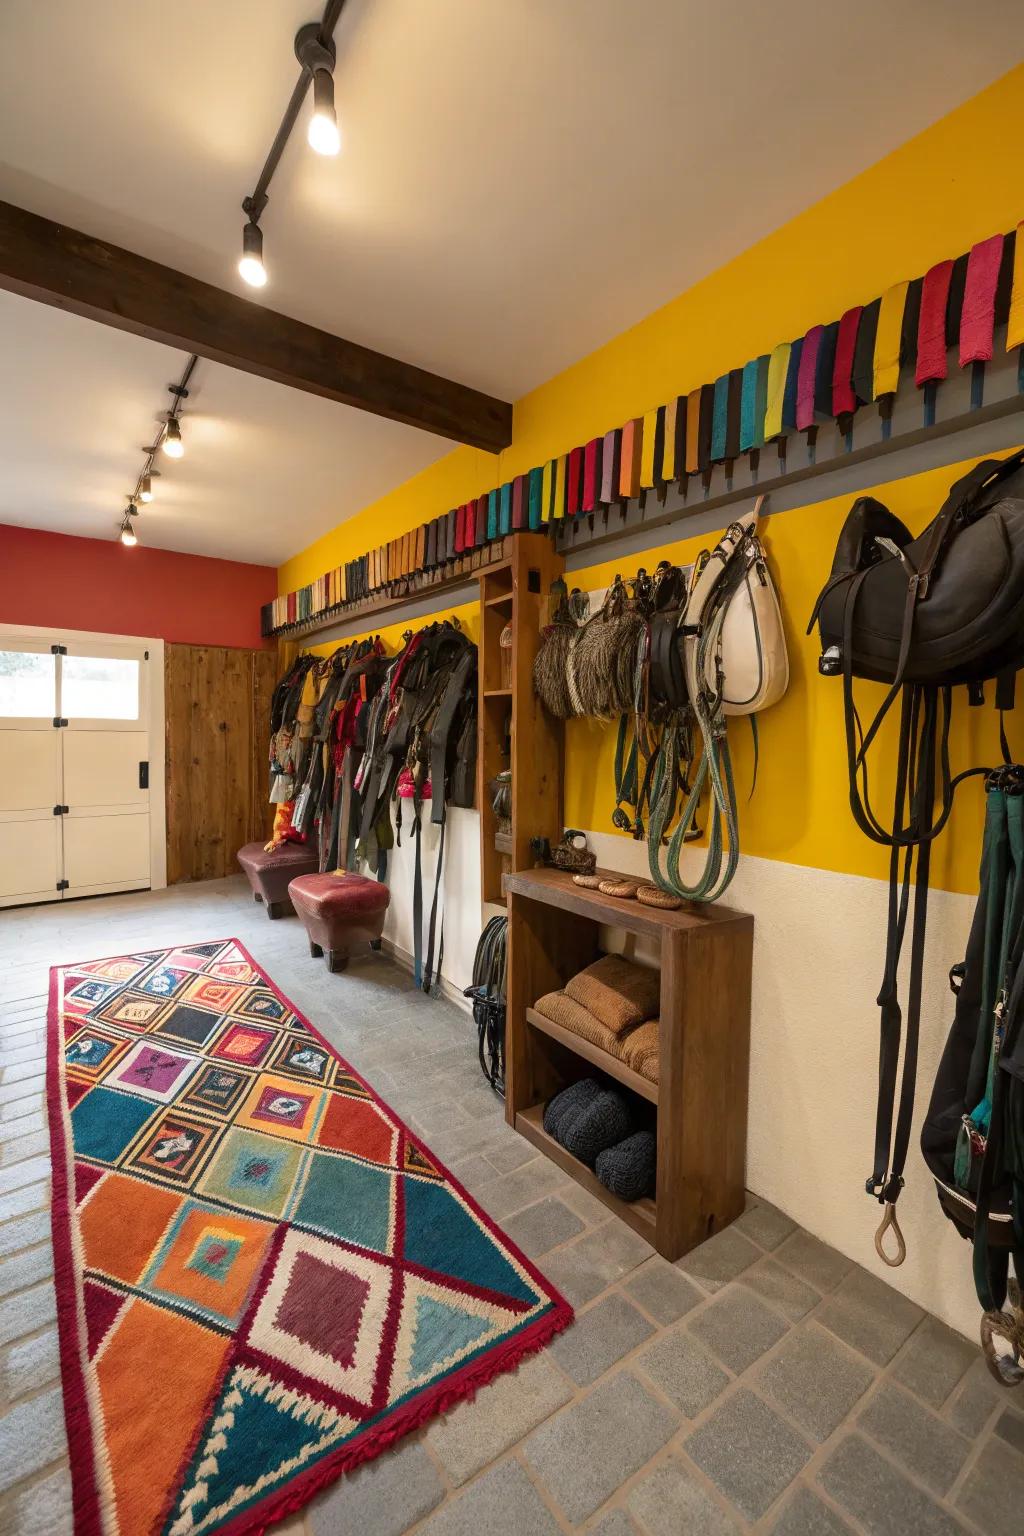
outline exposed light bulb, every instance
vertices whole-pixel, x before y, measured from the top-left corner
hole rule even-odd
[[[148,503],[152,501],[153,497],[152,483],[150,473],[145,473],[142,478],[140,487],[139,498],[144,503]]]
[[[307,132],[308,143],[313,150],[322,155],[333,156],[339,153],[341,142],[334,102],[334,84],[332,75],[326,69],[316,69],[313,74],[314,110]]]
[[[243,254],[238,264],[238,270],[245,282],[254,287],[260,288],[266,285],[267,275],[263,260],[263,241],[262,232],[258,224],[250,220],[243,228]]]
[[[185,449],[181,437],[180,427],[176,417],[172,416],[168,419],[162,445],[163,452],[169,457],[177,459],[183,457]]]
[[[127,547],[133,547],[137,545],[138,539],[133,526],[130,515],[126,512],[122,521],[120,532],[120,540],[123,545]]]

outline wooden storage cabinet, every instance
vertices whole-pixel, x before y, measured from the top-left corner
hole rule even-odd
[[[548,868],[507,873],[504,880],[509,916],[506,1046],[506,1117],[511,1124],[654,1245],[668,1260],[676,1259],[736,1218],[744,1208],[753,917],[730,908],[689,906],[670,913],[575,886],[568,874]],[[601,924],[653,938],[659,946],[661,985],[658,1085],[640,1078],[619,1061],[534,1013],[533,1004],[542,995],[558,988],[598,955]],[[562,1087],[596,1068],[657,1106],[657,1198],[627,1204],[607,1191],[594,1174],[545,1134],[542,1123],[543,1104]]]

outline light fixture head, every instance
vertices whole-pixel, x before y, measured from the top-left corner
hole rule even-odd
[[[141,478],[139,494],[139,499],[144,503],[152,502],[153,496],[152,481],[150,472],[146,472]]]
[[[169,457],[177,459],[184,456],[184,446],[181,436],[180,426],[176,416],[170,415],[167,422],[162,444],[163,452]]]
[[[313,74],[314,109],[307,131],[308,143],[313,150],[322,155],[333,156],[339,153],[341,142],[335,107],[333,75],[326,69],[318,67]]]
[[[133,547],[139,543],[131,518],[133,508],[135,503],[131,503],[122,520],[120,531],[120,542],[127,547]]]
[[[252,287],[260,288],[266,285],[267,275],[263,260],[263,241],[262,232],[258,224],[250,219],[243,228],[243,253],[238,265],[238,270],[243,279]]]

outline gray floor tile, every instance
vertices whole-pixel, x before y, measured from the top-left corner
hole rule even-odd
[[[789,1326],[783,1318],[756,1299],[737,1288],[726,1293],[695,1317],[690,1326],[692,1330],[734,1374],[741,1374],[783,1337]]]
[[[995,1432],[1004,1442],[1024,1454],[1024,1416],[1010,1409],[1006,1409],[995,1424]]]
[[[509,1460],[487,1471],[460,1494],[434,1513],[419,1529],[421,1536],[479,1536],[483,1531],[505,1536],[558,1536],[559,1527],[523,1468],[517,1461]],[[366,1528],[367,1536],[377,1536],[371,1523]]]
[[[966,1478],[956,1500],[957,1507],[988,1536],[1020,1536],[1024,1509],[1024,1460],[1000,1441],[993,1439],[986,1445]]]
[[[1005,1404],[1005,1389],[999,1387],[991,1376],[982,1356],[976,1350],[974,1362],[944,1408],[943,1413],[958,1430],[969,1438],[977,1438],[992,1418]]]
[[[588,1530],[588,1536],[640,1536],[639,1528],[623,1509],[612,1509]]]
[[[868,1272],[857,1269],[845,1278],[837,1291],[826,1299],[816,1314],[816,1320],[880,1365],[887,1364],[924,1317],[921,1309]]]
[[[703,1295],[675,1266],[657,1254],[637,1269],[625,1284],[625,1291],[660,1325],[670,1325],[704,1299]]]
[[[497,1174],[502,1174],[514,1171],[535,1158],[538,1154],[534,1146],[521,1136],[516,1136],[487,1153],[486,1158]]]
[[[532,1433],[522,1449],[529,1464],[539,1474],[556,1503],[570,1521],[580,1523],[597,1510],[630,1477],[658,1452],[676,1430],[679,1418],[656,1400],[630,1371],[621,1371],[598,1385],[587,1396],[567,1408]]]
[[[649,1259],[653,1251],[647,1242],[618,1220],[612,1219],[600,1227],[589,1230],[581,1237],[547,1256],[544,1263],[544,1274],[566,1297],[574,1307],[583,1305],[616,1281]]]
[[[638,1358],[637,1365],[688,1418],[695,1418],[719,1396],[731,1379],[688,1329],[681,1325],[658,1337]]]
[[[802,1230],[798,1230],[775,1251],[776,1258],[814,1289],[823,1294],[834,1289],[853,1267],[852,1262],[839,1253]]]
[[[559,1365],[578,1386],[588,1386],[624,1356],[641,1344],[654,1331],[650,1322],[625,1297],[613,1292],[578,1315],[573,1325],[554,1340],[550,1351]]]
[[[851,1529],[825,1502],[807,1488],[801,1487],[786,1502],[777,1520],[771,1527],[771,1536],[852,1536]]]
[[[858,1418],[858,1427],[876,1440],[889,1456],[902,1464],[919,1480],[940,1497],[949,1491],[970,1451],[970,1442],[895,1384],[883,1380],[877,1391],[865,1405]]]
[[[308,1505],[307,1520],[312,1536],[364,1536],[372,1530],[374,1536],[401,1536],[416,1520],[421,1520],[442,1501],[445,1490],[437,1471],[422,1444],[407,1439],[392,1450],[365,1464],[332,1485]]]
[[[428,1431],[429,1444],[444,1466],[453,1484],[461,1484],[502,1454],[571,1399],[572,1390],[565,1378],[544,1352],[524,1362],[517,1371],[503,1375],[481,1390],[472,1401],[462,1403],[444,1417],[434,1421]]]
[[[717,1291],[744,1271],[761,1256],[761,1251],[731,1225],[719,1232],[678,1261],[678,1267],[691,1276],[706,1290]]]
[[[743,1388],[728,1398],[685,1442],[686,1453],[750,1522],[760,1519],[806,1465],[812,1451],[805,1441],[761,1399]]]
[[[504,1222],[503,1231],[530,1257],[539,1258],[554,1248],[576,1236],[584,1230],[584,1224],[577,1215],[556,1196],[550,1196],[526,1208]]]
[[[875,1373],[865,1360],[810,1323],[795,1331],[764,1365],[757,1378],[762,1389],[813,1439],[819,1442],[826,1440],[853,1408],[874,1380]]]
[[[893,1366],[891,1374],[897,1380],[936,1409],[941,1408],[977,1357],[977,1346],[935,1319],[927,1316],[911,1337]]]
[[[770,1203],[753,1197],[747,1208],[737,1219],[734,1224],[737,1229],[764,1249],[772,1250],[778,1247],[782,1241],[796,1230],[796,1223]]]
[[[963,1529],[959,1521],[907,1478],[864,1439],[854,1434],[844,1439],[828,1457],[818,1475],[820,1483],[829,1496],[860,1523],[871,1536],[942,1536],[959,1536]]]
[[[781,1311],[792,1321],[799,1321],[821,1301],[820,1294],[795,1274],[772,1259],[766,1259],[740,1276],[740,1284],[749,1287],[765,1300],[770,1302]]]
[[[566,1175],[548,1158],[539,1158],[508,1174],[499,1176],[484,1189],[481,1202],[495,1220],[503,1221],[514,1213],[550,1194],[566,1182]]]
[[[721,1506],[699,1481],[692,1470],[674,1456],[662,1462],[636,1485],[627,1498],[627,1506],[650,1536],[726,1536],[738,1536],[740,1527],[736,1519]]]

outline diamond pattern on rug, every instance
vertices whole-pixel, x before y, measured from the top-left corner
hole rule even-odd
[[[65,1393],[76,1432],[71,1438],[72,1473],[82,1535],[182,1536],[259,1530],[302,1504],[320,1487],[491,1377],[496,1349],[503,1369],[542,1345],[572,1318],[568,1307],[364,1082],[300,1016],[234,939],[64,966],[53,973],[48,1091],[54,1170],[53,1224]]]

